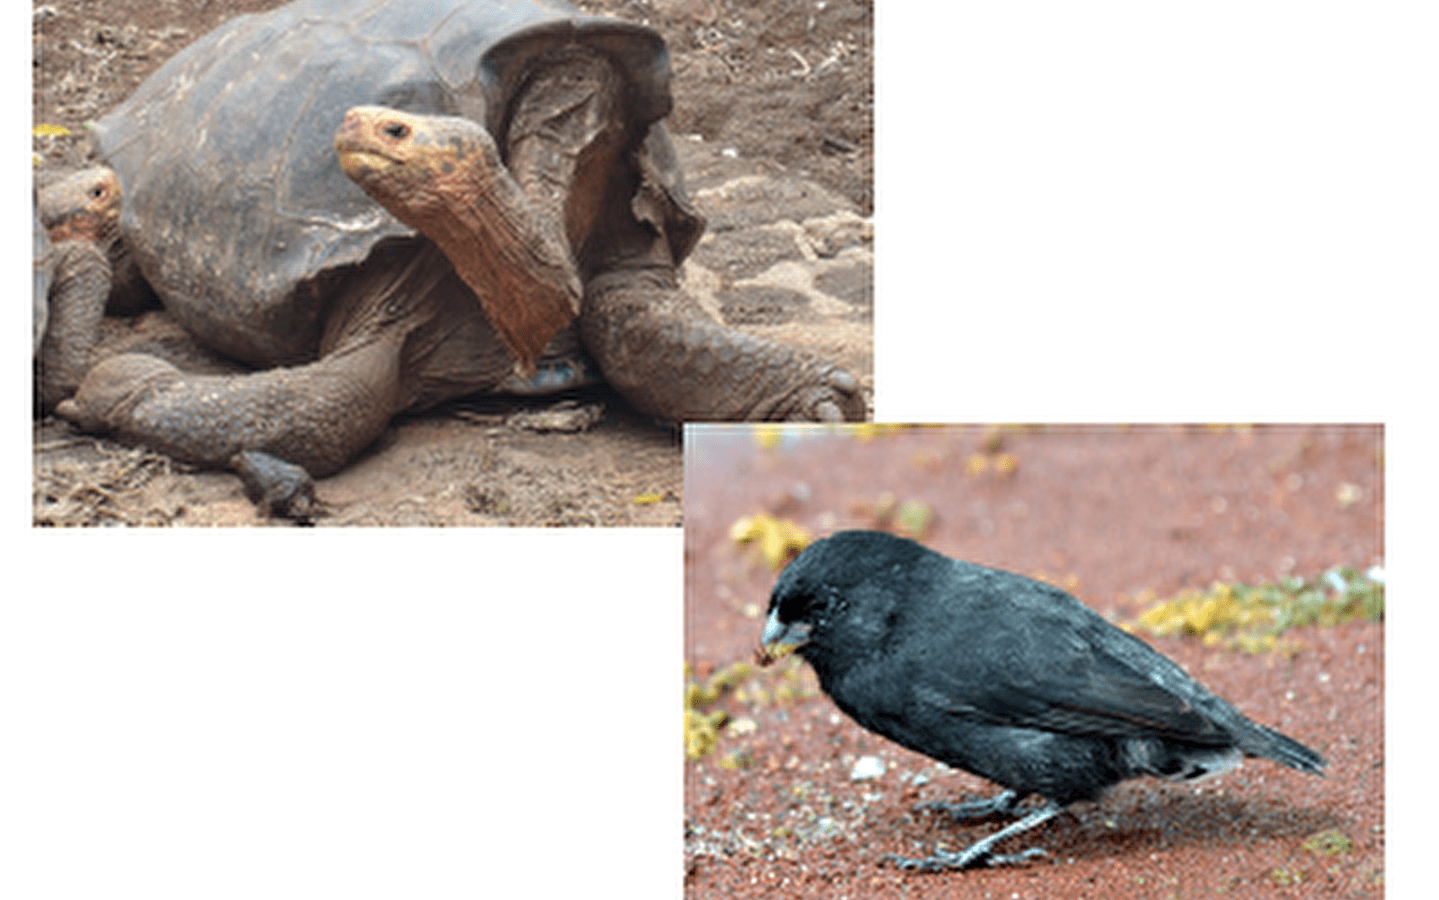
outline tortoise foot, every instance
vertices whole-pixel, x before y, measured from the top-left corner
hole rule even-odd
[[[241,479],[247,496],[265,516],[288,518],[307,525],[322,513],[321,502],[316,498],[313,480],[304,468],[260,451],[247,450],[236,454],[230,462],[231,467]]]
[[[792,420],[826,422],[863,421],[866,417],[867,409],[859,381],[851,373],[836,367],[831,367],[822,372],[814,384],[801,388],[796,392],[797,406],[789,416]]]

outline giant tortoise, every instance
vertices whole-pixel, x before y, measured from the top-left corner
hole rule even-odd
[[[200,376],[142,354],[117,355],[97,364],[58,413],[87,430],[113,433],[191,462],[237,469],[253,493],[280,507],[310,491],[309,479],[335,472],[380,434],[393,415],[478,391],[539,392],[576,386],[598,373],[638,410],[672,421],[861,418],[866,408],[854,376],[814,355],[723,327],[678,286],[677,268],[702,233],[703,222],[687,199],[663,119],[670,109],[667,52],[659,35],[640,25],[589,16],[559,0],[301,0],[264,14],[237,17],[172,58],[94,128],[100,149],[123,185],[122,233],[128,249],[168,310],[201,342],[258,370],[240,376]]]
[[[105,168],[92,168],[59,178],[36,192],[34,216],[34,281],[33,314],[36,404],[45,410],[74,393],[90,365],[113,280],[112,257],[119,256],[119,221],[122,193],[114,172]]]

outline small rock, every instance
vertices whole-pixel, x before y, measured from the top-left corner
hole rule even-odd
[[[873,243],[873,221],[848,210],[842,210],[826,216],[804,220],[803,229],[809,244],[818,256],[824,258],[835,257],[843,248]]]
[[[1362,499],[1363,492],[1360,486],[1346,482],[1340,484],[1336,491],[1336,502],[1341,509],[1348,509]]]
[[[850,781],[870,780],[881,777],[887,771],[883,760],[876,756],[871,755],[858,758],[852,768],[850,774]]]
[[[598,422],[603,415],[603,404],[599,403],[581,405],[575,400],[564,400],[544,410],[524,410],[511,414],[505,421],[507,426],[539,432],[581,432]]]
[[[741,736],[754,733],[757,729],[757,723],[751,718],[745,717],[741,717],[730,722],[727,728],[727,732],[732,735]]]

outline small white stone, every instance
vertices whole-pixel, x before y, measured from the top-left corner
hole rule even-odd
[[[727,732],[732,735],[741,736],[753,733],[757,730],[757,723],[752,719],[747,717],[744,717],[733,720],[727,727]]]
[[[868,780],[880,777],[887,771],[883,760],[876,756],[865,756],[857,759],[851,770],[850,781]]]

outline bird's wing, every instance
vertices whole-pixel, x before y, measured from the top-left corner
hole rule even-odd
[[[1201,687],[1169,660],[1113,626],[1071,598],[1055,592],[1067,602],[1026,603],[1020,612],[1001,604],[971,609],[967,621],[954,627],[966,630],[952,652],[928,656],[934,663],[912,670],[916,697],[956,714],[974,716],[989,722],[1073,734],[1125,737],[1162,737],[1203,746],[1225,746],[1233,737],[1215,718],[1213,704],[1233,709]]]

